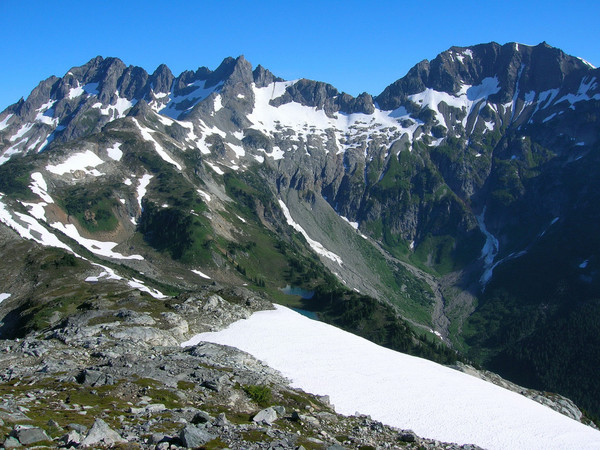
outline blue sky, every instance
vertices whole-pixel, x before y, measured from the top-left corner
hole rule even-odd
[[[422,59],[431,59],[453,45],[464,46],[493,41],[504,43],[513,41],[534,45],[544,41],[569,53],[584,58],[596,66],[600,66],[600,2],[584,0],[569,3],[556,1],[472,1],[404,0],[371,2],[363,1],[202,1],[104,0],[100,2],[61,0],[51,2],[34,0],[28,1],[0,0],[0,110],[24,97],[42,80],[52,75],[62,76],[73,66],[81,65],[97,55],[118,57],[128,64],[141,66],[151,73],[160,63],[166,63],[176,75],[187,69],[194,70],[200,66],[215,69],[224,57],[243,54],[254,66],[261,64],[284,79],[308,78],[329,82],[340,90],[356,95],[363,91],[376,95]]]

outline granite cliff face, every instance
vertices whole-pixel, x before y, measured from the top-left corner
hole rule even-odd
[[[2,222],[23,237],[91,262],[85,277],[141,290],[160,299],[216,281],[228,285],[247,284],[280,300],[315,310],[328,310],[332,317],[371,332],[377,321],[362,324],[352,314],[337,310],[323,299],[355,295],[375,298],[416,327],[437,333],[450,345],[478,361],[530,386],[569,394],[599,412],[600,392],[588,382],[600,361],[595,355],[589,367],[574,366],[563,352],[588,360],[598,347],[596,325],[586,320],[597,315],[599,247],[593,224],[599,219],[597,177],[600,92],[597,69],[544,43],[537,46],[488,44],[451,48],[431,61],[421,62],[377,96],[364,93],[355,98],[326,83],[309,80],[283,81],[261,66],[255,68],[242,57],[225,59],[215,71],[204,67],[175,76],[162,64],[151,74],[113,58],[98,57],[60,77],[50,77],[33,90],[30,96],[0,113],[0,210]],[[17,321],[4,320],[4,333],[13,333],[38,306],[40,278],[26,276],[23,284],[8,276],[0,289],[9,296],[0,305],[4,313]],[[5,262],[7,273],[47,272],[70,262],[55,257],[45,268],[35,260],[8,255]],[[278,289],[288,284],[316,293],[314,301],[285,296]],[[557,328],[590,344],[583,348],[553,333]],[[379,331],[379,340],[400,342],[390,331]],[[3,254],[19,244],[10,240]]]

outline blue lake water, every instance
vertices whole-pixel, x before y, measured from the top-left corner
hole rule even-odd
[[[315,312],[302,309],[298,308],[290,308],[293,310],[296,312],[297,312],[308,318],[319,321],[319,319],[316,312],[315,314]]]
[[[297,287],[288,285],[283,288],[279,289],[284,293],[288,295],[296,295],[301,297],[304,299],[309,299],[313,297],[314,295],[314,291],[310,291]]]

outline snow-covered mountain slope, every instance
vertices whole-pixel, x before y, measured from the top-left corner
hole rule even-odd
[[[219,332],[200,334],[181,345],[186,346],[205,341],[228,345],[244,350],[281,372],[292,380],[292,385],[312,393],[329,396],[337,411],[347,415],[358,413],[367,414],[384,423],[394,426],[413,429],[416,433],[444,441],[462,444],[476,444],[487,449],[544,449],[600,449],[600,431],[588,427],[518,394],[449,368],[425,360],[389,350],[331,326],[308,318],[282,306],[277,306],[275,310],[254,313],[249,319],[240,321]]]
[[[420,63],[374,98],[365,92],[355,98],[326,83],[304,79],[285,81],[241,58],[226,58],[216,70],[201,68],[174,76],[164,64],[151,74],[113,58],[98,57],[62,76],[45,79],[28,97],[0,113],[0,210],[2,222],[25,239],[74,253],[98,265],[84,277],[129,286],[143,280],[148,291],[161,298],[206,283],[249,284],[278,298],[287,284],[318,294],[313,309],[331,307],[332,292],[374,297],[391,308],[390,318],[400,315],[478,361],[536,388],[575,395],[589,410],[600,411],[600,388],[589,382],[600,362],[594,350],[579,356],[592,364],[583,366],[563,355],[564,341],[556,333],[558,323],[573,340],[599,349],[595,322],[581,324],[600,313],[596,300],[600,282],[600,244],[593,224],[600,220],[600,188],[595,174],[600,170],[600,71],[544,43],[536,46],[491,43],[449,50]],[[387,314],[367,326],[383,342],[404,342],[384,325]],[[330,310],[331,318],[364,327],[351,313]],[[17,305],[22,298],[15,291],[2,305]]]

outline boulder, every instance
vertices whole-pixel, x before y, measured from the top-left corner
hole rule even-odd
[[[252,420],[256,423],[268,425],[270,426],[278,418],[277,413],[274,408],[270,407],[260,411],[260,412],[256,414]]]
[[[213,418],[207,413],[204,411],[198,410],[193,417],[191,422],[194,424],[200,424],[204,423],[211,422]]]
[[[22,447],[22,444],[14,437],[10,436],[4,441],[3,448],[8,449],[17,448]]]
[[[127,441],[121,437],[118,433],[109,427],[108,424],[101,419],[97,418],[86,436],[81,443],[81,447],[86,447],[100,445],[110,446],[117,443],[123,443]]]
[[[77,446],[81,443],[82,439],[82,437],[80,433],[74,430],[71,430],[66,434],[62,436],[60,440],[66,447],[70,447]]]
[[[181,440],[185,447],[196,448],[202,446],[208,442],[216,437],[216,436],[204,430],[193,425],[186,425],[180,432],[179,436]]]
[[[84,369],[77,377],[78,382],[85,385],[94,387],[106,385],[114,385],[115,381],[113,376],[97,370],[89,369]]]
[[[27,445],[43,441],[51,441],[52,439],[47,435],[45,431],[39,428],[31,426],[21,425],[16,425],[13,431],[12,435],[17,438],[19,442],[23,445]]]
[[[222,427],[230,425],[230,423],[226,417],[225,413],[220,413],[217,417],[214,423],[214,425],[219,426],[217,427]]]

